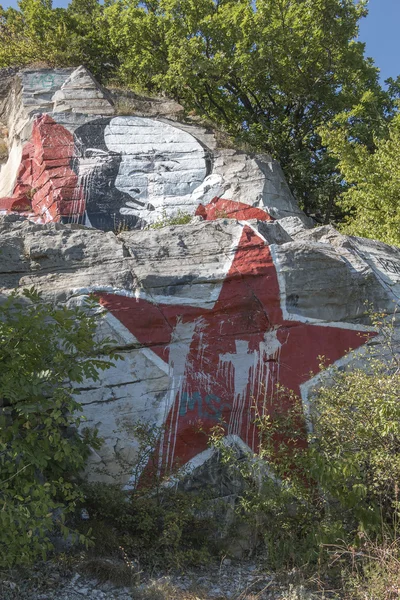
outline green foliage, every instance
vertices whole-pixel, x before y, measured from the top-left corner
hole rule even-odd
[[[95,540],[95,545],[92,553],[97,556],[121,556],[122,551],[132,561],[146,568],[160,568],[167,569],[206,563],[210,557],[210,549],[215,532],[215,525],[202,511],[205,501],[201,495],[180,491],[173,487],[163,487],[156,492],[148,487],[126,493],[119,486],[102,484],[91,484],[85,488],[85,505],[88,509],[91,519],[88,525]]]
[[[363,360],[363,366],[349,371],[334,368],[327,371],[313,398],[311,415],[304,416],[301,400],[282,388],[282,402],[276,401],[275,412],[258,416],[257,423],[261,438],[260,457],[250,455],[248,462],[238,462],[222,443],[223,427],[216,428],[210,442],[220,450],[225,461],[240,473],[249,484],[241,499],[239,510],[256,528],[268,551],[269,562],[273,568],[322,560],[321,549],[343,540],[356,546],[368,535],[377,541],[385,530],[396,531],[399,514],[398,483],[400,479],[400,381],[399,356],[393,344],[393,323],[379,314],[374,316],[374,323],[383,339],[386,352],[385,360],[375,357],[372,350],[367,350]],[[289,401],[291,408],[283,411],[280,407]],[[308,445],[303,444],[308,436]]]
[[[253,455],[249,452],[247,460],[238,460],[235,451],[223,443],[223,427],[215,428],[209,442],[220,451],[221,459],[234,473],[235,478],[242,478],[245,482],[245,489],[238,501],[236,510],[238,520],[244,520],[249,525],[259,546],[260,553],[265,555],[269,568],[279,570],[316,562],[320,557],[320,544],[325,543],[332,543],[344,535],[343,527],[335,519],[334,515],[324,514],[324,502],[318,496],[305,475],[308,456],[304,446],[300,447],[299,440],[304,440],[304,426],[301,403],[293,397],[293,407],[290,413],[259,416],[258,427],[261,436],[260,455]],[[284,441],[277,444],[277,433]],[[288,452],[288,447],[292,442],[292,448]]]
[[[347,124],[350,115],[340,115],[336,121],[336,126],[324,131],[324,138],[332,154],[339,162],[339,167],[349,186],[340,203],[349,214],[343,229],[346,233],[377,239],[390,244],[400,245],[400,116],[396,115],[389,125],[377,119],[378,127],[371,128],[371,132],[377,132],[369,144],[353,138],[349,139]],[[374,96],[366,95],[362,103],[352,111],[350,117],[360,119],[365,127],[368,121],[365,116],[368,110],[370,114],[375,102]]]
[[[210,0],[196,1],[164,0],[159,3],[168,51],[167,68],[154,82],[178,99],[188,110],[192,109],[222,126],[228,131],[257,150],[270,153],[281,162],[290,186],[307,212],[322,208],[324,213],[342,185],[335,169],[335,163],[326,153],[317,131],[318,126],[330,121],[335,113],[353,105],[366,89],[378,87],[376,69],[363,58],[363,45],[352,40],[357,34],[357,22],[365,12],[365,2],[354,4],[351,0],[287,1],[279,0],[236,0],[216,2]]]
[[[107,369],[111,364],[108,358],[95,356],[109,351],[108,340],[98,344],[94,340],[96,321],[87,311],[54,306],[44,302],[38,293],[31,289],[19,296],[13,292],[0,306],[0,567],[29,563],[52,548],[50,536],[57,529],[67,536],[70,530],[65,523],[65,516],[74,511],[82,496],[75,479],[83,468],[88,452],[88,444],[96,444],[96,437],[88,432],[82,437],[78,435],[77,428],[82,422],[81,407],[74,395],[78,393],[72,386],[86,378],[97,379],[99,370]],[[93,303],[88,302],[88,311]]]
[[[392,92],[383,92],[378,83],[377,70],[363,55],[364,45],[354,41],[358,31],[358,21],[366,12],[364,1],[356,4],[351,0],[330,0],[286,2],[282,0],[229,0],[214,2],[210,0],[159,0],[147,4],[145,9],[134,0],[127,5],[114,4],[106,10],[106,18],[112,14],[119,26],[112,29],[111,36],[116,47],[123,39],[123,51],[117,78],[126,84],[141,89],[166,92],[192,111],[223,128],[240,142],[256,150],[270,153],[281,162],[290,186],[307,213],[319,210],[327,221],[334,211],[334,200],[343,188],[343,179],[337,169],[337,161],[325,151],[318,128],[329,123],[336,114],[352,108],[369,89],[381,99],[381,115],[385,115],[392,103]]]
[[[179,209],[176,215],[168,218],[166,211],[164,210],[160,218],[156,221],[148,226],[149,229],[160,229],[167,226],[188,224],[194,216]]]
[[[124,560],[145,568],[178,568],[207,562],[216,545],[216,539],[219,528],[213,517],[208,490],[204,489],[200,492],[189,493],[181,489],[180,483],[182,479],[177,466],[173,473],[160,475],[155,448],[164,429],[156,426],[149,426],[145,421],[138,421],[132,429],[132,434],[137,442],[137,455],[136,466],[129,465],[129,473],[135,484],[135,488],[126,492],[118,485],[107,485],[103,483],[89,484],[84,487],[85,503],[91,518],[87,525],[93,533],[95,545],[91,554],[95,556],[123,556]],[[127,474],[127,466],[121,457],[121,474]],[[82,531],[86,533],[86,527],[81,525]]]
[[[19,0],[19,10],[12,8],[4,9],[0,6],[0,66],[24,66],[37,63],[43,63],[51,67],[62,66],[78,66],[84,63],[98,78],[103,79],[117,67],[115,51],[111,45],[107,30],[108,24],[104,18],[104,6],[96,0],[73,0],[66,9],[52,7],[51,0]]]

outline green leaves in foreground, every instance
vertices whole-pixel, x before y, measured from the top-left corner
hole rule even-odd
[[[109,340],[99,343],[95,342],[96,319],[87,312],[95,305],[90,300],[85,310],[76,308],[56,307],[43,301],[40,295],[33,290],[24,290],[22,297],[13,292],[0,306],[0,567],[28,563],[52,547],[49,537],[56,528],[67,536],[69,529],[64,525],[65,516],[72,512],[81,499],[81,494],[76,484],[76,477],[83,468],[88,454],[89,443],[96,443],[96,435],[78,436],[77,429],[82,421],[80,405],[73,395],[77,393],[73,386],[87,378],[97,380],[99,371],[111,366],[109,358],[97,358],[109,352]]]
[[[239,503],[239,513],[252,523],[267,549],[270,566],[281,568],[321,560],[325,545],[350,544],[356,545],[367,536],[376,541],[388,531],[395,535],[400,513],[399,492],[400,468],[400,358],[393,339],[393,323],[378,314],[372,318],[381,338],[380,356],[376,356],[376,346],[366,347],[362,365],[352,370],[343,370],[334,367],[324,372],[318,388],[313,391],[311,415],[304,415],[302,400],[282,388],[282,402],[276,401],[273,408],[256,418],[261,441],[259,451],[263,460],[249,452],[248,460],[239,459],[223,444],[224,428],[216,427],[210,442],[218,449],[236,477],[241,476],[248,486]],[[308,429],[308,445],[303,444]],[[287,410],[289,399],[292,408]]]

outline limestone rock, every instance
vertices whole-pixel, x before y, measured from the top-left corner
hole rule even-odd
[[[114,115],[115,113],[113,102],[109,93],[99,85],[90,73],[83,67],[79,67],[65,80],[60,89],[57,90],[52,97],[53,107],[53,113],[68,112],[98,115]]]
[[[0,295],[9,294],[14,288],[35,286],[48,300],[82,306],[89,293],[97,293],[99,308],[99,336],[111,336],[124,359],[102,374],[99,382],[84,381],[80,397],[89,426],[97,427],[105,444],[89,459],[87,478],[133,486],[157,464],[160,472],[174,471],[179,464],[194,481],[215,480],[217,471],[206,433],[221,420],[225,423],[226,442],[244,451],[256,450],[259,443],[254,411],[271,411],[281,399],[279,385],[294,391],[307,403],[311,387],[318,381],[320,354],[337,365],[359,362],[366,344],[381,347],[365,316],[365,300],[392,314],[400,296],[400,250],[375,241],[343,236],[330,226],[317,228],[300,210],[285,181],[280,166],[268,156],[251,155],[220,147],[213,132],[198,125],[177,122],[180,108],[144,98],[135,115],[116,115],[112,99],[82,67],[75,69],[3,71],[0,87],[0,122],[8,133],[9,157],[0,174]],[[148,425],[155,435],[144,456],[134,432],[138,421]],[[225,477],[222,493],[227,497],[238,492]]]
[[[273,219],[296,216],[304,218],[286,183],[279,164],[267,156],[250,155],[231,149],[219,148],[215,134],[198,125],[176,122],[182,108],[175,103],[161,99],[152,100],[132,95],[132,110],[137,107],[137,112],[129,116],[115,114],[117,98],[101,87],[84,67],[73,69],[54,69],[26,70],[5,73],[0,92],[0,120],[8,130],[9,159],[0,169],[0,212],[17,212],[38,223],[71,222],[111,231],[145,227],[164,218],[170,218],[182,213],[194,215],[201,203],[204,207],[214,200],[237,203],[256,209]]]
[[[132,431],[139,420],[161,429],[155,449],[162,469],[172,468],[178,459],[190,473],[211,459],[205,433],[199,433],[199,423],[206,430],[223,418],[227,424],[227,440],[253,449],[258,441],[252,414],[255,398],[260,409],[273,400],[278,380],[307,398],[311,371],[318,372],[318,356],[324,354],[334,361],[341,361],[349,348],[360,348],[367,342],[358,333],[370,333],[365,321],[363,303],[366,298],[392,311],[397,275],[387,272],[386,276],[393,286],[386,285],[374,263],[389,266],[393,271],[400,263],[397,250],[375,242],[369,252],[367,243],[326,230],[310,234],[310,239],[291,241],[276,222],[238,221],[230,218],[151,230],[124,232],[119,235],[74,225],[53,224],[39,225],[13,215],[3,217],[0,224],[0,284],[3,295],[16,287],[36,286],[49,299],[80,305],[89,292],[97,293],[102,313],[99,334],[112,336],[125,359],[103,374],[99,383],[84,382],[81,397],[88,425],[97,427],[105,442],[103,448],[92,456],[87,477],[134,485],[148,466],[137,467],[138,444]]]

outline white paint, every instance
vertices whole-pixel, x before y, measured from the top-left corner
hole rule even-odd
[[[120,154],[122,158],[114,187],[128,194],[135,200],[147,203],[144,207],[134,203],[129,203],[121,210],[122,214],[134,214],[149,223],[156,221],[165,209],[168,216],[171,209],[176,212],[176,206],[194,205],[198,198],[198,194],[192,199],[191,194],[203,184],[206,174],[205,151],[196,139],[188,133],[161,121],[137,117],[114,117],[106,128],[104,135],[106,145],[109,150]]]
[[[220,197],[223,195],[224,191],[223,179],[220,175],[213,173],[211,175],[207,176],[199,187],[194,190],[191,196],[190,202],[197,208],[199,204],[207,205],[212,200],[216,197]]]
[[[246,391],[249,381],[249,374],[254,362],[254,353],[249,353],[249,344],[247,341],[235,340],[236,349],[236,353],[228,353],[220,356],[220,363],[225,364],[227,363],[234,368],[234,383],[235,399],[242,397]]]
[[[172,333],[171,341],[168,347],[169,351],[169,367],[170,385],[169,392],[164,401],[164,410],[163,421],[160,425],[166,422],[169,412],[177,401],[171,421],[171,425],[168,432],[164,432],[161,441],[159,463],[160,469],[163,463],[168,467],[172,468],[175,454],[175,446],[176,442],[179,418],[179,411],[181,400],[187,365],[187,359],[195,331],[201,319],[199,319],[186,323],[178,321]],[[167,434],[166,454],[164,457],[163,453],[165,437]]]
[[[255,353],[250,353],[248,347],[248,342],[235,339],[236,353],[224,354],[220,356],[219,370],[222,366],[223,375],[227,381],[233,374],[234,386],[234,395],[228,428],[229,434],[238,434],[241,428],[246,397],[250,379],[250,374],[255,362]]]
[[[210,288],[210,292],[209,299],[205,300],[203,298],[156,295],[150,294],[141,289],[133,291],[128,290],[111,286],[91,286],[83,288],[76,288],[72,291],[73,295],[87,294],[92,293],[104,293],[111,294],[144,300],[150,303],[155,304],[175,305],[199,307],[206,309],[212,309],[220,294],[222,283],[216,284],[209,284]]]
[[[16,140],[13,144],[9,154],[7,162],[0,167],[0,198],[13,196],[12,195],[13,190],[16,180],[17,173],[22,159],[22,143]]]
[[[277,337],[277,329],[271,329],[264,334],[264,338],[259,344],[258,350],[249,353],[248,342],[236,340],[236,353],[224,354],[220,356],[219,370],[222,370],[222,376],[228,381],[233,378],[234,386],[234,395],[228,428],[228,434],[233,435],[241,435],[245,415],[247,423],[251,421],[252,410],[251,399],[255,399],[253,403],[260,398],[264,398],[263,412],[266,408],[266,403],[269,398],[268,394],[273,391],[274,378],[268,361],[273,360],[279,363],[281,344]],[[255,439],[246,440],[251,446],[255,447]]]

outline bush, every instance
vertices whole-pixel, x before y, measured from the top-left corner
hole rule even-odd
[[[260,438],[260,458],[250,454],[247,464],[235,462],[234,457],[222,444],[223,428],[215,428],[211,442],[222,452],[225,461],[244,476],[248,482],[247,491],[241,497],[238,508],[240,514],[252,522],[267,550],[270,566],[277,568],[322,561],[321,551],[328,560],[325,548],[343,541],[356,549],[367,536],[376,544],[390,531],[396,539],[395,528],[399,518],[398,485],[400,478],[400,369],[399,357],[393,342],[393,323],[387,321],[383,315],[374,315],[374,322],[383,340],[386,358],[373,356],[373,350],[366,350],[362,367],[347,371],[336,368],[327,371],[324,384],[314,391],[311,414],[304,417],[302,401],[286,390],[278,390],[274,414],[259,415],[257,421]],[[279,393],[286,399],[290,394],[292,409],[288,412],[280,412]],[[307,448],[302,442],[309,430]]]
[[[128,465],[136,485],[134,490],[123,490],[121,486],[101,483],[87,484],[84,489],[85,505],[90,515],[90,521],[79,527],[85,534],[88,529],[92,530],[95,543],[92,554],[97,562],[99,557],[123,558],[126,564],[149,568],[179,568],[186,565],[206,563],[215,549],[219,527],[215,520],[207,488],[194,492],[182,491],[180,483],[186,479],[177,465],[166,474],[160,474],[155,448],[165,428],[154,425],[150,425],[144,421],[137,421],[131,432],[139,444],[136,465]],[[121,472],[126,472],[127,466],[121,457]]]
[[[88,432],[82,437],[78,435],[77,428],[82,422],[81,407],[74,396],[78,393],[73,387],[73,383],[80,383],[86,378],[98,379],[98,370],[107,369],[111,363],[104,354],[109,352],[109,340],[99,343],[94,341],[97,320],[86,311],[54,306],[43,301],[39,293],[26,289],[20,297],[14,292],[0,306],[0,567],[29,563],[53,548],[49,537],[57,529],[67,536],[70,531],[65,522],[66,516],[74,510],[83,497],[77,483],[77,477],[84,466],[90,444],[96,443],[96,436]]]
[[[85,487],[85,503],[91,518],[87,525],[93,533],[95,545],[91,553],[96,557],[120,557],[146,569],[158,568],[167,569],[206,563],[210,558],[216,527],[204,509],[208,503],[202,494],[178,491],[175,487],[164,487],[157,492],[155,489],[141,488],[131,492],[126,492],[116,485],[97,483]],[[85,532],[85,523],[81,524],[80,529]]]

